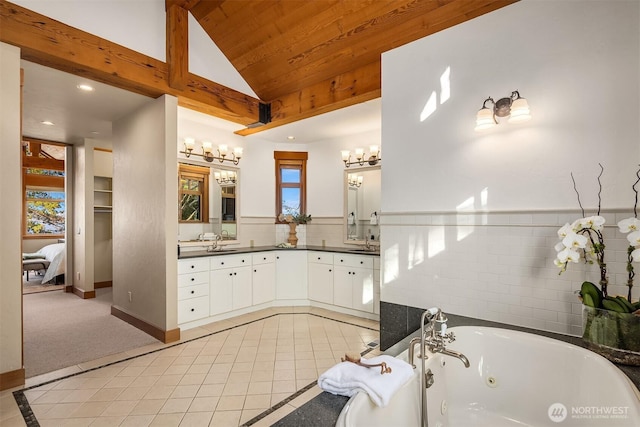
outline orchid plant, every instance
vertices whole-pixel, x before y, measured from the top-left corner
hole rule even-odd
[[[562,274],[570,263],[578,263],[581,259],[590,264],[597,263],[600,271],[600,285],[603,295],[607,297],[607,288],[608,282],[605,255],[604,231],[605,219],[600,215],[601,205],[601,195],[602,185],[600,179],[604,170],[600,163],[601,171],[597,178],[599,187],[598,198],[598,209],[596,215],[587,217],[582,206],[573,174],[571,176],[583,217],[575,221],[571,224],[567,223],[557,231],[560,242],[554,247],[558,253],[554,263],[560,270],[559,274]],[[628,293],[627,300],[631,302],[631,290],[633,286],[634,268],[632,263],[640,261],[640,221],[637,217],[638,190],[634,187],[640,182],[640,169],[636,174],[639,179],[631,186],[636,195],[634,210],[634,217],[622,220],[617,224],[621,233],[629,233],[627,238],[629,242],[627,267],[628,277]]]

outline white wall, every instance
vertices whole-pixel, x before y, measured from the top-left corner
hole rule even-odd
[[[23,369],[22,354],[22,310],[21,297],[22,291],[21,270],[21,223],[20,210],[0,209],[0,291],[0,374]],[[21,158],[20,109],[15,107],[20,105],[20,49],[0,42],[0,199],[1,200],[21,200],[20,172]]]
[[[626,280],[623,261],[626,242],[613,226],[617,220],[628,215],[633,204],[631,186],[640,157],[639,100],[640,14],[638,1],[545,2],[523,1],[383,54],[383,140],[382,209],[384,213],[382,234],[383,262],[382,301],[421,307],[437,304],[448,312],[567,333],[580,334],[580,304],[572,293],[584,279],[598,280],[595,270],[572,264],[570,271],[559,277],[553,263],[557,227],[580,216],[569,173],[573,171],[588,215],[597,204],[598,161],[604,165],[602,207],[607,210],[608,264],[613,293],[623,293]],[[501,123],[485,133],[473,132],[475,115],[487,96],[498,98],[509,95],[515,89],[530,102],[532,120],[523,124]],[[420,116],[432,95],[436,110],[422,122]],[[449,69],[450,96],[446,97],[440,77]]]
[[[127,117],[114,122],[113,156],[113,305],[119,309],[163,330],[170,330],[177,327],[177,196],[178,192],[176,147],[177,133],[177,98],[166,95],[147,104]],[[131,291],[131,302],[127,293]]]

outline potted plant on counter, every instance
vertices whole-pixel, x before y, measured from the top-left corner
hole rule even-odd
[[[570,263],[584,262],[590,264],[597,264],[599,268],[599,278],[598,285],[588,281],[583,282],[579,293],[583,306],[583,338],[589,348],[617,363],[640,365],[640,301],[633,301],[632,296],[634,273],[634,263],[640,262],[640,221],[637,217],[637,205],[638,191],[635,187],[640,181],[640,170],[636,173],[637,179],[632,187],[635,194],[634,216],[618,222],[619,231],[626,234],[629,245],[627,251],[627,295],[610,295],[608,291],[609,281],[605,256],[604,226],[606,221],[600,214],[600,194],[603,186],[600,181],[604,168],[600,165],[601,171],[598,177],[599,190],[598,195],[598,209],[596,215],[587,217],[582,206],[573,174],[571,176],[578,198],[578,203],[582,211],[583,217],[560,228],[558,235],[561,240],[555,248],[558,253],[554,262],[560,269],[560,274],[565,271]]]
[[[278,215],[278,221],[282,223],[288,223],[290,228],[289,235],[287,241],[291,246],[296,247],[298,240],[297,235],[296,228],[298,224],[306,224],[312,220],[311,215],[305,214],[303,213],[285,214],[282,213]]]

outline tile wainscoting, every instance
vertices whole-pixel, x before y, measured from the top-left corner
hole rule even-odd
[[[561,276],[553,263],[556,256],[554,247],[559,240],[556,232],[563,225],[582,216],[579,210],[552,212],[469,213],[462,212],[382,214],[381,345],[383,349],[419,327],[420,311],[433,306],[439,306],[447,313],[577,336],[582,334],[582,307],[575,293],[584,280],[597,281],[599,277],[597,266],[580,263],[571,265]],[[609,275],[609,294],[627,295],[626,253],[628,244],[626,236],[618,231],[617,222],[632,215],[630,210],[607,210],[602,214],[606,219],[605,233],[606,259]],[[635,290],[634,299],[638,298],[640,291]]]

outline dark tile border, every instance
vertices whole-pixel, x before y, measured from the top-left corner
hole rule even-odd
[[[202,339],[208,337],[240,327],[277,316],[286,315],[300,315],[313,316],[336,322],[374,331],[378,331],[378,329],[349,322],[314,313],[309,313],[302,312],[298,313],[276,313],[255,319],[247,322],[232,326],[194,338],[130,357],[64,376],[12,392],[14,397],[23,417],[27,427],[39,427],[40,425],[36,418],[24,393],[26,391],[83,374],[131,360]],[[296,392],[284,400],[278,403],[257,416],[250,420],[244,425],[249,426],[270,414],[313,387],[316,383],[316,380]],[[361,353],[362,356],[368,353],[374,349],[369,348]]]

